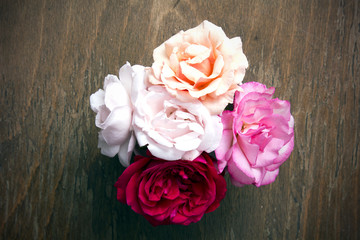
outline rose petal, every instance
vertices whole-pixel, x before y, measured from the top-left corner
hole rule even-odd
[[[231,157],[228,163],[228,170],[231,177],[233,183],[237,182],[241,184],[251,184],[255,181],[255,177],[249,164],[244,154],[240,149],[236,148],[232,148],[232,159]]]
[[[102,132],[100,132],[98,138],[98,148],[101,148],[101,154],[102,154],[109,157],[114,157],[119,151],[119,145],[109,145],[104,139]]]
[[[192,58],[187,61],[190,64],[194,64],[203,62],[206,59],[210,56],[211,50],[208,48],[204,46],[196,44],[192,44],[185,49],[185,53],[191,56]]]
[[[129,106],[130,102],[129,96],[126,90],[121,83],[109,83],[106,92],[104,101],[107,108],[111,111],[117,107],[124,106]]]
[[[279,169],[278,168],[273,171],[266,171],[265,175],[261,182],[257,183],[256,186],[259,187],[263,185],[266,185],[271,183],[274,182],[279,172]]]
[[[118,153],[119,160],[121,164],[125,167],[128,167],[130,164],[131,157],[136,143],[136,140],[134,134],[132,133],[130,138],[129,139],[128,137],[122,145],[120,145],[120,149]]]
[[[175,148],[171,148],[165,147],[162,145],[157,144],[149,141],[148,150],[155,156],[161,158],[165,160],[176,160],[181,159],[182,155],[184,154],[183,151],[181,151]],[[151,144],[152,143],[154,144]]]
[[[100,112],[99,111],[99,107],[104,105],[105,104],[104,100],[105,96],[105,92],[101,89],[99,89],[99,90],[90,96],[90,101],[91,109],[96,113]]]
[[[233,134],[231,130],[224,130],[223,132],[221,141],[219,145],[215,151],[216,156],[218,161],[218,168],[220,173],[223,172],[224,169],[226,165],[228,158],[227,160],[226,155],[230,150],[231,152],[231,147],[233,143]]]
[[[174,139],[175,143],[175,148],[181,151],[189,151],[198,148],[202,141],[198,137],[199,134],[193,133],[195,132],[190,132],[190,133],[183,135]]]
[[[221,119],[217,116],[211,116],[211,120],[206,123],[204,138],[204,139],[208,139],[206,141],[202,141],[200,146],[198,147],[209,153],[210,152],[214,151],[219,145],[221,140],[221,136],[223,131],[223,126],[221,122]]]
[[[205,74],[201,72],[197,69],[191,66],[190,66],[185,62],[180,62],[180,65],[181,73],[184,74],[185,77],[193,82],[197,82],[200,78],[205,78],[206,76]]]
[[[111,145],[122,144],[129,135],[130,131],[131,117],[131,110],[129,107],[125,106],[124,107],[120,107],[111,112],[105,122],[100,125],[100,126],[103,130],[102,131],[102,135],[104,139],[107,143]]]
[[[131,92],[133,77],[132,78],[133,73],[133,69],[130,64],[129,62],[125,62],[127,63],[125,64],[120,68],[119,73],[119,79],[122,85],[125,89],[128,94],[132,93]]]
[[[240,134],[237,138],[238,145],[241,150],[249,163],[250,164],[253,166],[257,163],[257,159],[259,151],[259,146],[255,144],[251,144],[250,142],[250,138],[251,137]]]

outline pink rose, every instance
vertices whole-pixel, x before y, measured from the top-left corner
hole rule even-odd
[[[191,99],[199,99],[209,110],[213,114],[220,114],[227,105],[232,102],[235,91],[238,89],[238,84],[241,84],[245,74],[245,70],[248,66],[248,62],[242,50],[242,43],[240,37],[229,39],[221,28],[205,20],[198,26],[185,32],[181,31],[166,41],[153,51],[154,62],[152,66],[152,73],[149,80],[152,84],[157,84],[164,85],[169,92],[174,96],[183,101],[191,101]]]
[[[236,92],[234,102],[234,111],[224,111],[221,117],[224,126],[223,135],[220,145],[215,151],[218,161],[218,166],[220,173],[226,166],[232,181],[236,186],[242,186],[246,184],[253,184],[258,187],[264,185],[272,183],[278,174],[280,165],[289,157],[293,149],[294,143],[294,120],[290,112],[290,102],[272,98],[275,90],[273,87],[268,89],[261,83],[251,82],[241,85],[243,91]]]
[[[101,148],[101,153],[110,157],[114,157],[117,153],[121,164],[128,167],[135,144],[135,138],[132,132],[132,117],[133,109],[132,98],[136,98],[140,89],[144,88],[144,79],[145,71],[143,66],[137,65],[131,66],[127,63],[119,69],[119,75],[120,79],[114,75],[108,75],[104,81],[104,90],[100,89],[95,93],[90,96],[90,102],[92,110],[96,113],[95,125],[101,129],[99,133],[98,147]]]
[[[226,182],[222,175],[218,175],[210,156],[204,153],[193,161],[166,161],[153,157],[135,156],[135,162],[128,167],[118,179],[115,185],[117,189],[117,198],[120,202],[128,204],[137,213],[143,215],[154,226],[158,225],[177,224],[187,225],[200,220],[204,214],[215,210],[219,205],[221,200],[225,197],[226,189]]]
[[[222,126],[220,116],[211,116],[208,110],[196,99],[190,102],[183,102],[173,97],[161,86],[152,86],[147,89],[143,89],[136,100],[133,119],[133,126],[139,146],[147,146],[148,150],[155,156],[165,160],[176,160],[180,159],[187,160],[192,160],[199,156],[203,151],[210,152],[214,151],[218,146],[221,140]]]

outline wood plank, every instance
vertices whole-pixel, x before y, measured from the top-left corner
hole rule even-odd
[[[204,1],[177,0],[121,1],[94,0],[64,1],[35,0],[31,1],[0,1],[0,124],[0,238],[7,239],[250,239],[360,239],[359,153],[360,117],[360,69],[359,65],[360,13],[359,1],[313,1],[309,0],[251,1]],[[241,36],[244,50],[250,64],[244,81],[258,81],[276,88],[276,96],[291,101],[295,123],[295,148],[289,160],[281,167],[279,176],[273,184],[259,188],[252,186],[237,188],[229,184],[226,198],[215,212],[208,214],[198,223],[187,226],[162,226],[154,228],[142,217],[131,211],[129,207],[116,201],[115,181],[124,169],[116,158],[111,159],[101,155],[97,145],[97,129],[94,124],[94,115],[89,106],[89,96],[102,86],[104,77],[109,73],[117,75],[119,67],[127,61],[148,66],[152,64],[152,50],[178,31],[194,27],[206,19],[222,27],[229,37]]]

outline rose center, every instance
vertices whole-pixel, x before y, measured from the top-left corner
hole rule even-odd
[[[259,124],[257,123],[249,123],[243,122],[241,129],[241,133],[245,134],[250,130],[255,130],[259,128]]]
[[[170,119],[176,119],[176,114],[173,114],[178,110],[174,107],[168,107],[165,111],[166,117]]]

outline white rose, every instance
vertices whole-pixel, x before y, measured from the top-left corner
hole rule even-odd
[[[128,62],[119,69],[119,78],[114,75],[109,75],[105,78],[104,85],[104,90],[100,89],[95,93],[90,96],[91,109],[97,114],[95,122],[96,126],[100,128],[98,146],[101,150],[101,153],[110,157],[114,157],[117,153],[121,164],[125,167],[129,165],[132,153],[135,146],[135,138],[132,129],[132,121],[133,105],[131,100],[132,96],[136,97],[138,93],[138,90],[143,88],[144,68],[143,66],[137,65],[131,66]]]
[[[165,160],[176,160],[180,159],[187,160],[192,160],[199,156],[203,151],[210,152],[214,150],[219,144],[222,134],[223,127],[219,116],[211,116],[207,108],[199,101],[195,99],[190,102],[183,102],[170,95],[163,86],[152,86],[147,89],[143,89],[140,97],[136,98],[133,120],[133,126],[138,142],[140,146],[147,146],[149,151],[155,156]]]

